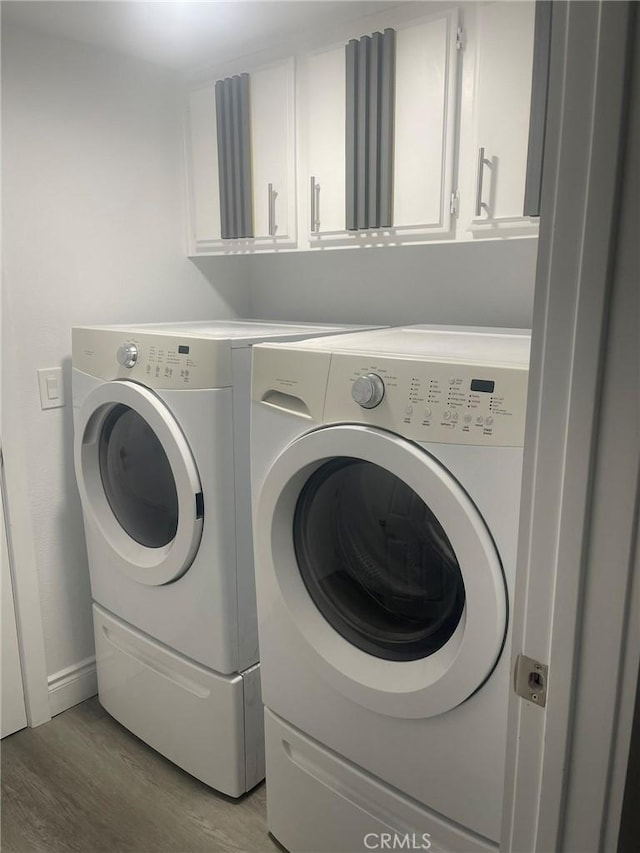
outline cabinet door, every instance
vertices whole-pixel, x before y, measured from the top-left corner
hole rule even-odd
[[[263,250],[295,246],[295,122],[294,61],[288,60],[249,73],[252,193],[254,238],[222,239],[220,204],[216,100],[214,84],[190,92],[187,128],[187,165],[190,202],[190,254],[205,254]]]
[[[422,22],[397,28],[396,40],[396,88],[394,163],[394,225],[401,235],[404,229],[440,235],[450,229],[450,198],[452,187],[457,59],[456,43],[457,11],[453,10]]]
[[[306,210],[302,209],[301,214],[312,239],[327,235],[346,235],[345,186],[346,85],[345,48],[344,43],[308,56],[306,64],[306,83],[304,95],[306,116],[307,168],[307,199]]]
[[[328,244],[364,245],[418,241],[447,235],[451,229],[450,202],[453,178],[457,64],[456,37],[458,10],[431,13],[428,17],[396,23],[390,14],[380,32],[387,26],[396,29],[394,101],[393,160],[393,227],[376,230],[346,231],[346,63],[345,48],[347,41],[307,57],[304,93],[306,118],[307,184],[307,207],[303,212],[313,245]]]
[[[251,115],[254,227],[256,240],[291,243],[295,241],[295,167],[294,62],[291,60],[251,73]]]
[[[190,93],[188,107],[187,140],[188,177],[190,204],[189,208],[190,220],[190,252],[197,253],[198,249],[213,243],[221,243],[221,233],[216,116],[215,86],[211,85]]]
[[[523,214],[529,128],[533,56],[535,4],[531,2],[494,2],[477,5],[477,45],[475,99],[475,134],[474,219],[491,220],[522,218]]]

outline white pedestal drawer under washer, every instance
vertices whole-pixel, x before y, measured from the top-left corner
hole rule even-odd
[[[264,776],[264,748],[252,544],[249,468],[250,348],[257,341],[299,339],[339,332],[350,327],[234,320],[230,321],[73,328],[74,461],[84,518],[92,592],[99,698],[106,710],[150,745],[201,780],[232,796],[240,796]]]
[[[364,849],[363,832],[426,835],[433,851],[496,850],[500,829],[509,674],[509,604],[514,582],[530,337],[527,331],[416,326],[287,344],[265,344],[254,348],[252,391],[252,477],[255,553],[263,696],[266,712],[269,831],[289,850],[340,853]]]

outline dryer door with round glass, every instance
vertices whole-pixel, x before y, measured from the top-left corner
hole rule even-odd
[[[159,398],[146,387],[126,381],[113,381],[99,386],[87,396],[79,412],[76,426],[75,451],[76,473],[84,511],[90,515],[102,534],[105,547],[111,550],[122,570],[136,581],[150,585],[165,584],[180,577],[192,564],[201,538],[203,521],[203,502],[199,476],[188,444],[174,417]]]
[[[501,563],[491,536],[477,508],[455,478],[427,451],[391,433],[368,427],[343,425],[316,430],[291,443],[276,461],[267,476],[257,504],[256,547],[271,558],[265,563],[303,640],[326,678],[338,689],[361,704],[379,712],[406,717],[427,717],[451,710],[474,693],[490,675],[500,655],[507,629],[507,593]]]

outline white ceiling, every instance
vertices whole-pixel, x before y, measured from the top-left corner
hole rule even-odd
[[[127,2],[104,0],[5,0],[2,4],[2,18],[50,34],[101,47],[184,72],[199,66],[209,65],[251,53],[285,40],[304,30],[327,28],[394,5],[388,0],[369,2],[362,0],[221,0],[202,0],[198,2],[170,2],[142,0]]]

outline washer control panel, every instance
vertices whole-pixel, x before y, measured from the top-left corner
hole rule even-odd
[[[416,441],[497,446],[523,446],[528,372],[525,366],[478,365],[455,362],[421,361],[402,358],[382,358],[334,353],[331,360],[323,417],[324,422],[348,421],[375,425],[395,432]]]

